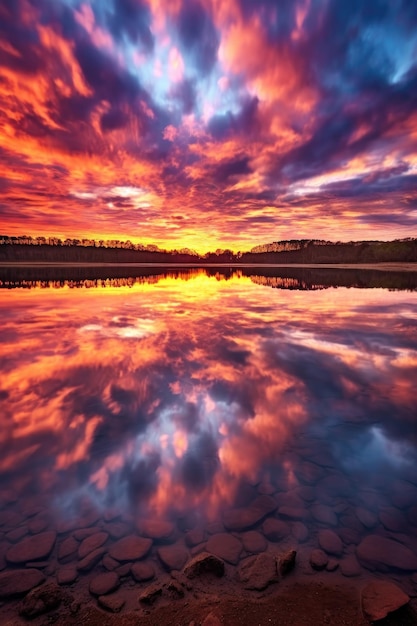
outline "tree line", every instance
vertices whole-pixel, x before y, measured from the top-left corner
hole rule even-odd
[[[153,245],[134,244],[130,241],[82,239],[66,239],[38,237],[34,238],[26,236],[12,237],[0,234],[0,262],[91,263],[103,263],[116,264],[123,263],[215,265],[286,264],[326,264],[400,262],[417,262],[417,239],[409,238],[385,242],[380,241],[326,242],[319,240],[293,240],[258,246],[249,252],[234,252],[229,249],[221,249],[201,255],[187,248],[164,251]]]

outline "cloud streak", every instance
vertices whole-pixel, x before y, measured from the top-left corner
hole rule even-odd
[[[395,238],[409,235],[417,223],[415,181],[417,174],[417,10],[410,1],[375,0],[369,4],[344,0],[299,0],[292,2],[234,0],[226,4],[208,0],[179,0],[168,5],[160,0],[57,0],[4,0],[0,11],[0,216],[6,233],[128,239],[170,247],[193,247],[203,251],[220,246],[245,249],[257,243],[300,236],[333,239]],[[132,194],[117,205],[109,197],[114,186],[132,189]]]

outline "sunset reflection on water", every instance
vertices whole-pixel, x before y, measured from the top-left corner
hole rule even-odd
[[[335,288],[311,290],[270,289],[238,271],[227,278],[199,271],[183,276],[169,276],[130,285],[71,289],[12,289],[1,300],[1,471],[4,498],[12,492],[22,499],[37,498],[60,519],[77,515],[85,503],[102,513],[115,508],[135,520],[148,517],[171,519],[183,518],[192,511],[202,525],[221,519],[226,508],[246,506],[258,494],[277,494],[277,501],[304,511],[304,522],[312,528],[311,505],[325,503],[338,510],[344,527],[358,506],[368,506],[376,514],[389,505],[400,480],[417,485],[415,380],[417,368],[417,293]],[[401,532],[412,533],[412,502],[400,513],[405,521]],[[313,494],[304,500],[306,485]]]

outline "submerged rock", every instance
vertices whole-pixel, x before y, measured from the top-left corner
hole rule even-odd
[[[158,548],[157,553],[160,560],[164,566],[168,571],[174,570],[178,570],[182,569],[188,558],[188,552],[183,545],[179,544],[175,545],[163,546]]]
[[[261,591],[273,583],[279,581],[276,558],[269,553],[262,553],[256,556],[251,557],[244,562],[239,569],[238,576],[241,582],[243,582],[245,589]]]
[[[220,533],[211,536],[207,542],[206,546],[207,552],[211,553],[220,558],[232,564],[237,564],[240,558],[243,546],[240,540],[233,536],[226,533]]]
[[[294,550],[290,550],[279,557],[278,562],[278,570],[281,576],[284,576],[294,569],[296,560],[296,556],[297,552]]]
[[[98,575],[93,578],[90,582],[89,588],[90,592],[94,595],[99,596],[105,595],[111,592],[116,590],[119,585],[119,576],[114,572],[106,572]]]
[[[413,571],[417,570],[417,555],[407,547],[391,539],[377,535],[369,535],[363,539],[356,550],[357,557],[360,563],[369,569],[381,571],[387,571],[390,567],[406,571]]]
[[[26,562],[46,559],[51,552],[56,540],[56,531],[50,531],[27,537],[11,547],[6,554],[6,559],[9,563],[16,564],[26,563]]]
[[[19,610],[20,614],[27,618],[34,618],[57,608],[58,608],[64,600],[68,605],[73,601],[72,595],[65,591],[55,583],[50,582],[35,589],[32,589],[23,601]]]
[[[45,576],[42,572],[36,569],[17,569],[15,570],[7,571],[0,573],[0,598],[7,598],[22,595],[44,582]]]
[[[328,559],[327,555],[321,549],[316,549],[311,552],[309,560],[311,567],[316,570],[321,570],[325,569],[328,563]]]
[[[220,577],[224,575],[225,567],[224,562],[219,558],[214,555],[207,552],[203,552],[189,561],[184,568],[184,573],[187,578],[192,579],[203,575],[210,574]]]
[[[136,535],[130,535],[119,540],[112,545],[109,550],[109,555],[113,558],[121,562],[126,561],[133,561],[142,559],[147,555],[151,548],[152,544],[152,540],[148,538],[143,538]]]
[[[369,583],[363,588],[361,596],[362,608],[364,614],[366,618],[372,621],[383,619],[390,613],[397,610],[409,602],[409,596],[402,591],[397,585],[391,582],[375,580]]]

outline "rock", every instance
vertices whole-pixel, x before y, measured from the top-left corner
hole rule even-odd
[[[298,507],[285,506],[281,506],[278,510],[279,516],[284,519],[291,520],[303,520],[309,517],[308,512],[304,508]]]
[[[375,580],[369,583],[363,588],[361,596],[362,608],[364,614],[366,618],[372,621],[376,621],[384,618],[390,613],[406,605],[409,601],[409,597],[394,583],[386,581]]]
[[[337,517],[332,508],[328,506],[320,504],[317,504],[312,506],[310,510],[312,515],[315,520],[324,524],[327,526],[337,526],[338,522]]]
[[[89,588],[90,592],[94,595],[99,596],[105,595],[112,592],[116,590],[119,585],[119,576],[114,572],[106,572],[98,575],[93,578],[90,582]]]
[[[313,502],[316,498],[316,493],[314,488],[309,486],[303,485],[302,485],[295,490],[296,494],[306,502],[310,502],[309,503]]]
[[[94,566],[98,564],[101,559],[106,552],[105,548],[99,548],[88,554],[85,558],[78,562],[77,566],[77,570],[82,572],[86,572],[91,570]]]
[[[90,527],[88,528],[82,528],[78,529],[73,532],[73,535],[76,540],[80,542],[89,537],[97,533],[98,532],[96,527]]]
[[[104,545],[108,538],[108,533],[104,532],[96,532],[83,540],[79,546],[78,551],[78,558],[81,559],[85,558],[87,555],[103,545]]]
[[[200,544],[204,542],[205,538],[205,533],[203,529],[194,529],[189,531],[188,531],[185,536],[185,542],[188,547],[193,547]]]
[[[45,512],[41,512],[34,516],[30,521],[28,525],[28,529],[31,534],[37,534],[45,531],[49,528],[51,523],[51,519],[49,513]]]
[[[306,461],[299,464],[293,469],[297,477],[301,482],[311,486],[315,484],[324,474],[324,470],[316,465],[312,463]]]
[[[326,571],[332,572],[336,570],[339,566],[339,561],[335,559],[329,559],[329,560],[326,566]]]
[[[242,534],[241,539],[245,550],[250,553],[256,554],[265,551],[268,545],[266,540],[264,536],[260,533],[256,531],[248,531]]]
[[[57,583],[61,585],[69,584],[74,583],[78,576],[77,569],[74,567],[65,568],[59,569],[56,575]]]
[[[273,518],[269,518],[262,524],[262,531],[265,537],[270,541],[277,542],[288,536],[290,532],[290,528],[288,524],[284,521]]]
[[[44,614],[59,607],[64,600],[69,605],[73,600],[72,596],[57,585],[56,583],[51,582],[31,590],[24,599],[19,609],[19,614],[31,619]]]
[[[105,569],[109,571],[113,571],[117,569],[120,565],[120,562],[114,559],[107,554],[103,557],[103,561],[102,563]]]
[[[343,553],[343,544],[340,538],[334,531],[330,530],[323,530],[318,533],[318,541],[321,548],[328,554],[339,556]]]
[[[393,481],[390,485],[391,499],[394,505],[400,509],[403,509],[413,505],[417,502],[417,491],[416,487],[408,482],[398,479]]]
[[[132,564],[131,562],[124,562],[123,564],[118,566],[115,571],[120,577],[125,577],[129,575],[131,570]]]
[[[148,581],[153,579],[155,575],[155,569],[151,563],[143,562],[135,562],[131,567],[131,573],[134,579],[138,582],[143,582]]]
[[[162,595],[163,588],[160,583],[155,583],[147,587],[142,593],[139,597],[139,602],[149,605],[154,604],[158,598]]]
[[[5,538],[8,541],[12,543],[16,543],[19,541],[28,534],[28,530],[26,526],[21,526],[6,533]]]
[[[361,540],[361,536],[359,532],[351,528],[343,527],[338,527],[338,534],[345,545],[350,545],[352,544],[357,545]]]
[[[212,613],[208,614],[202,623],[202,626],[223,626],[223,622],[214,614],[216,613],[210,612]]]
[[[277,508],[277,503],[271,496],[263,495],[256,498],[248,507],[232,509],[226,512],[223,517],[224,525],[228,530],[237,531],[242,531],[250,528],[263,520],[268,515],[274,512]]]
[[[187,578],[192,579],[203,575],[210,574],[220,577],[224,575],[225,569],[224,562],[216,556],[207,552],[203,552],[189,561],[184,568],[184,573]]]
[[[359,520],[367,529],[371,529],[375,527],[378,523],[378,519],[376,515],[367,509],[358,506],[355,510],[356,515]]]
[[[292,524],[291,528],[291,532],[294,538],[301,543],[302,543],[308,539],[309,533],[309,532],[306,526],[301,522],[297,521]]]
[[[212,522],[207,524],[205,529],[208,534],[217,534],[225,531],[225,527],[223,523],[219,520],[216,520]]]
[[[321,570],[325,569],[328,563],[328,557],[321,549],[316,549],[311,552],[309,560],[311,567],[316,570]]]
[[[356,554],[360,563],[369,569],[380,571],[387,571],[390,567],[405,571],[413,571],[417,570],[417,555],[405,546],[391,539],[377,535],[370,535],[365,537],[356,549]]]
[[[70,558],[75,557],[78,550],[79,544],[74,538],[75,537],[70,536],[62,541],[58,548],[58,560],[62,561]]]
[[[136,535],[130,535],[117,541],[109,550],[109,555],[113,558],[119,561],[133,561],[142,559],[147,555],[151,548],[152,544],[152,540],[148,538],[143,538]]]
[[[326,475],[319,483],[320,490],[322,490],[333,498],[340,497],[347,497],[351,494],[352,488],[350,483],[348,479],[343,475],[339,473],[334,473]]]
[[[168,571],[174,570],[178,570],[182,569],[188,558],[188,553],[184,546],[180,544],[175,544],[173,545],[165,546],[161,546],[157,551],[158,556],[160,560],[164,566]]]
[[[362,571],[361,567],[355,555],[354,554],[350,554],[343,559],[340,563],[340,569],[343,575],[347,577],[354,577],[360,575]]]
[[[175,599],[183,598],[185,594],[184,590],[182,587],[180,583],[175,580],[172,580],[174,581],[170,581],[166,586],[166,589],[167,593],[170,598]]]
[[[284,576],[294,569],[296,560],[296,556],[297,552],[294,550],[290,550],[285,553],[279,557],[278,562],[278,571],[281,576]]]
[[[6,554],[6,559],[9,563],[16,564],[27,563],[25,562],[47,559],[54,546],[56,538],[56,532],[52,531],[47,531],[47,532],[32,536],[26,538],[11,547]]]
[[[0,573],[0,598],[7,598],[22,595],[44,582],[45,576],[42,572],[36,569],[17,569]]]
[[[120,612],[123,607],[125,603],[124,597],[119,593],[116,593],[107,595],[98,598],[98,603],[101,607],[110,612],[115,613]]]
[[[269,553],[262,553],[248,559],[240,566],[238,574],[240,581],[244,583],[245,589],[261,591],[274,582],[278,581],[277,563],[275,557]]]
[[[239,560],[243,547],[241,541],[235,537],[226,533],[220,533],[211,536],[207,542],[206,547],[207,552],[211,553],[220,558],[232,564],[237,564]]]
[[[175,532],[175,528],[174,524],[168,521],[146,519],[141,521],[138,526],[138,529],[141,535],[152,539],[156,541],[166,541],[171,540]]]
[[[379,518],[384,527],[389,530],[395,532],[402,532],[407,529],[408,524],[407,520],[405,516],[402,512],[398,510],[393,507],[387,507],[379,512]]]
[[[105,529],[113,540],[117,540],[128,535],[131,531],[131,526],[127,523],[120,521],[115,522],[106,524]]]

